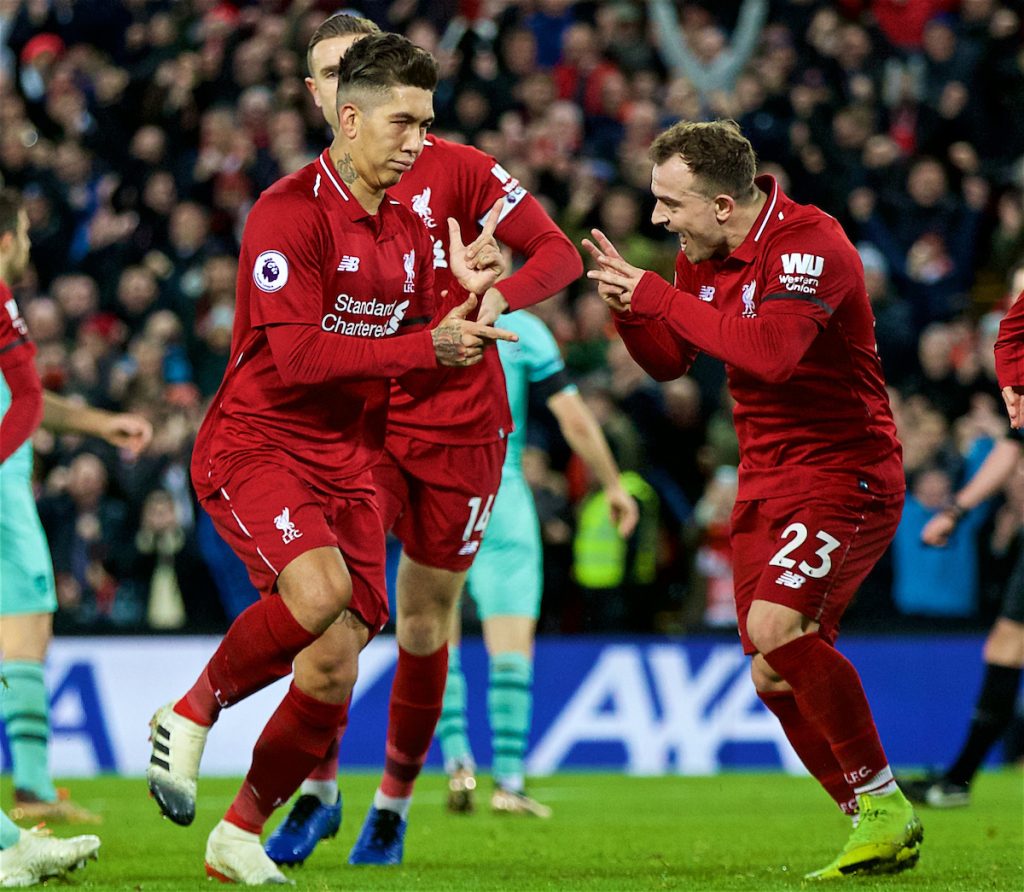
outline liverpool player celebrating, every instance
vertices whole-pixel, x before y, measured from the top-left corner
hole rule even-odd
[[[453,610],[486,527],[500,480],[506,438],[512,426],[499,358],[493,349],[468,373],[447,376],[428,396],[419,399],[398,388],[393,389],[384,459],[373,471],[383,518],[404,545],[397,581],[397,634],[399,653],[391,697],[384,773],[362,833],[350,855],[351,864],[393,864],[402,861],[404,835],[413,786],[426,757],[441,709],[447,671],[447,642]],[[449,289],[451,305],[462,300],[439,232],[446,218],[455,218],[464,229],[477,226],[498,198],[503,202],[497,237],[528,260],[520,270],[483,294],[478,320],[492,323],[503,310],[529,306],[561,290],[583,272],[577,252],[533,198],[494,159],[473,148],[430,137],[412,170],[391,193],[413,207],[432,236],[438,289]],[[282,864],[303,861],[321,837],[335,833],[340,816],[336,785],[337,753],[330,752],[302,791],[318,799],[300,798],[296,810],[268,842],[268,852]],[[307,59],[311,76],[306,83],[329,124],[337,130],[334,96],[339,58],[358,40],[379,29],[367,20],[338,14],[324,22],[311,38]],[[532,672],[528,661],[512,659],[508,682],[514,686],[528,686]]]
[[[900,518],[904,489],[901,454],[875,348],[872,318],[858,256],[835,220],[816,208],[791,202],[771,176],[755,178],[754,151],[733,122],[676,123],[652,144],[654,221],[680,236],[674,287],[625,261],[602,232],[583,242],[599,266],[591,272],[631,354],[652,376],[665,381],[686,372],[699,350],[725,360],[741,452],[739,497],[731,520],[739,630],[760,698],[779,719],[804,764],[846,812],[859,808],[859,822],[837,859],[809,877],[826,878],[901,870],[916,864],[923,831],[913,809],[894,782],[857,671],[833,646],[842,614],[859,585],[889,544]]]
[[[238,617],[192,689],[180,700],[159,710],[151,721],[153,753],[146,777],[162,812],[180,825],[194,820],[197,773],[205,738],[220,711],[295,669],[293,684],[256,743],[251,768],[235,801],[209,837],[206,854],[207,872],[216,877],[252,884],[287,882],[260,846],[259,832],[274,807],[286,799],[332,744],[345,718],[360,649],[385,624],[384,537],[370,473],[383,443],[390,377],[444,365],[465,366],[480,362],[486,342],[516,336],[465,319],[474,297],[454,309],[431,331],[422,328],[434,316],[432,244],[418,217],[386,195],[419,156],[431,118],[437,67],[431,56],[395,34],[365,40],[338,74],[338,136],[315,162],[278,182],[261,196],[248,217],[241,253],[232,362],[199,433],[192,462],[193,484],[219,531],[245,563],[263,599]],[[464,246],[453,223],[450,259],[455,276],[470,292],[486,290],[501,270],[496,249]],[[479,250],[478,265],[490,249],[494,257],[487,269],[470,270],[466,256]],[[489,241],[496,213],[481,238]]]

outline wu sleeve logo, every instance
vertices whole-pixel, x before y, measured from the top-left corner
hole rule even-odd
[[[824,266],[824,258],[818,255],[794,252],[781,254],[781,261],[784,272],[779,277],[780,284],[784,286],[787,291],[813,294],[817,292]]]
[[[287,282],[289,273],[289,268],[287,259],[281,252],[274,250],[262,252],[256,259],[253,269],[253,280],[258,289],[267,293],[273,293],[281,290]]]
[[[784,272],[788,275],[797,274],[819,277],[823,271],[824,261],[821,256],[804,253],[784,253],[781,257]]]

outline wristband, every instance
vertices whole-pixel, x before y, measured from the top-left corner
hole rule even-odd
[[[950,516],[955,523],[959,523],[959,522],[967,512],[967,509],[958,504],[954,501],[942,511],[944,513]]]

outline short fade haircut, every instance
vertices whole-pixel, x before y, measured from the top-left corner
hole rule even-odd
[[[731,120],[718,120],[711,122],[692,122],[680,121],[660,134],[651,145],[648,156],[657,166],[678,155],[692,172],[698,183],[697,188],[709,198],[725,193],[743,203],[753,196],[757,161],[752,145],[742,134],[738,124]]]
[[[22,200],[20,194],[12,188],[2,188],[0,192],[0,237],[9,233],[16,233],[18,228],[19,216],[22,206]]]
[[[431,54],[410,42],[406,37],[392,33],[378,33],[369,35],[353,44],[341,61],[338,76],[337,103],[339,107],[345,102],[351,100],[352,91],[367,91],[383,96],[396,86],[410,86],[433,92],[436,88],[439,76],[438,64]]]
[[[337,13],[328,18],[317,27],[309,41],[306,54],[307,68],[311,76],[315,76],[312,54],[314,47],[323,40],[353,35],[368,35],[381,33],[381,29],[370,19],[341,13]]]

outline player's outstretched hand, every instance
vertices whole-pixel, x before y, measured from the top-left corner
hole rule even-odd
[[[130,413],[112,413],[103,419],[100,432],[100,436],[113,446],[126,450],[134,456],[139,455],[148,445],[152,441],[153,431],[150,422],[145,418],[139,415]]]
[[[946,512],[940,512],[928,520],[921,532],[921,540],[924,544],[935,547],[944,547],[956,526],[956,520],[952,515]]]
[[[483,294],[499,279],[505,270],[505,266],[500,249],[494,237],[494,233],[499,219],[504,199],[498,199],[488,214],[481,232],[477,238],[467,246],[463,244],[461,229],[457,220],[448,217],[450,242],[449,253],[452,273],[463,287],[468,291],[475,294]]]
[[[621,486],[605,489],[605,496],[608,502],[609,512],[610,517],[620,536],[624,539],[628,539],[636,528],[639,518],[639,510],[635,499]]]
[[[633,293],[645,271],[628,263],[604,233],[596,228],[591,230],[595,241],[583,239],[582,244],[598,264],[598,268],[587,272],[587,278],[597,282],[599,295],[614,312],[623,312],[630,309]]]
[[[484,349],[496,340],[518,341],[518,337],[515,333],[466,319],[478,303],[475,294],[470,294],[466,301],[452,309],[431,332],[436,356],[439,364],[446,366],[461,367],[473,365],[482,359]]]
[[[1007,386],[1002,388],[1001,394],[1005,404],[1011,427],[1018,430],[1024,428],[1024,387],[1020,386]]]

